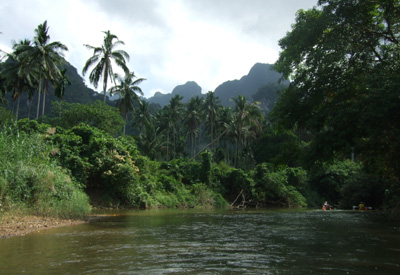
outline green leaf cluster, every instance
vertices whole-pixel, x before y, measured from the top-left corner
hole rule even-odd
[[[161,163],[152,161],[138,153],[134,140],[128,137],[115,138],[101,130],[85,124],[80,124],[67,130],[61,127],[51,128],[50,125],[39,124],[35,121],[20,120],[19,127],[31,135],[37,132],[43,132],[48,144],[52,148],[48,156],[70,172],[71,176],[83,186],[92,199],[92,204],[107,207],[123,206],[143,208],[162,207],[201,207],[227,204],[218,193],[211,190],[207,184],[201,182],[198,178],[187,186],[182,179],[186,176],[180,171],[184,161],[179,159],[169,162]]]
[[[91,104],[69,103],[63,101],[59,102],[55,101],[52,103],[53,105],[54,118],[48,120],[49,123],[55,126],[60,126],[66,129],[69,129],[82,123],[95,127],[113,136],[115,136],[121,132],[124,121],[122,117],[121,117],[117,108],[110,106],[98,100]]]
[[[50,155],[53,147],[45,143],[44,136],[38,133],[28,134],[23,131],[19,131],[13,128],[5,128],[0,133],[0,211],[21,209],[31,214],[57,216],[62,217],[78,217],[90,213],[89,199],[82,189],[83,186],[71,178],[67,170],[58,165],[57,161],[51,159]]]
[[[283,91],[271,115],[272,119],[287,129],[310,133],[311,139],[305,155],[308,167],[323,168],[320,172],[332,175],[314,184],[320,194],[335,201],[342,197],[340,190],[345,185],[347,190],[352,190],[352,185],[382,196],[381,188],[372,181],[364,186],[358,181],[352,183],[342,182],[345,175],[336,170],[338,163],[328,165],[332,171],[328,172],[324,164],[339,160],[341,172],[352,170],[342,161],[352,156],[362,165],[363,169],[355,172],[361,179],[364,173],[372,176],[376,182],[390,182],[391,196],[398,197],[395,192],[400,184],[400,143],[398,138],[400,133],[400,110],[399,106],[400,92],[400,52],[400,6],[398,1],[348,0],[319,0],[318,7],[308,10],[299,10],[291,30],[279,42],[282,50],[274,68],[291,81],[289,87]],[[358,177],[354,175],[348,179]],[[315,175],[319,173],[310,172]]]

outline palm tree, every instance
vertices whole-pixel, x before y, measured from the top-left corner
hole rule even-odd
[[[38,76],[39,76],[37,68],[33,67],[33,69],[29,69],[29,68],[25,59],[24,63],[20,62],[22,66],[20,68],[19,74],[26,77],[28,85],[25,87],[28,88],[28,119],[30,119],[31,108],[31,104],[34,96],[35,91],[38,86]],[[22,59],[21,55],[24,56],[23,52],[28,49],[32,46],[32,42],[28,39],[24,39],[26,40],[22,40],[18,43],[14,42],[13,45],[14,52],[14,56],[20,60]]]
[[[246,98],[240,94],[237,98],[233,98],[234,104],[234,119],[232,127],[235,140],[235,157],[234,166],[237,167],[238,162],[239,144],[245,146],[249,137],[254,137],[256,134],[261,132],[261,121],[263,117],[257,102],[248,103]]]
[[[153,117],[150,113],[149,108],[149,104],[147,101],[143,100],[142,100],[140,101],[139,102],[139,107],[135,109],[135,113],[134,118],[135,116],[135,120],[134,124],[137,125],[138,129],[141,131],[143,131],[144,127],[145,127],[152,122],[153,118]]]
[[[89,68],[93,66],[94,67],[89,76],[90,83],[92,83],[96,89],[101,78],[103,81],[103,85],[104,97],[103,101],[106,102],[106,95],[108,79],[109,80],[114,83],[114,74],[112,64],[112,60],[118,66],[124,70],[125,74],[129,74],[129,71],[126,65],[126,60],[129,60],[129,56],[128,53],[122,50],[114,50],[119,45],[124,45],[123,41],[119,40],[117,36],[113,34],[112,35],[109,30],[104,32],[105,34],[103,45],[99,47],[95,47],[90,45],[85,45],[88,49],[93,50],[93,56],[88,59],[82,71],[83,75],[85,75]],[[117,41],[113,42],[114,38]]]
[[[27,45],[18,46],[19,56],[21,56],[21,61],[26,62],[29,71],[34,70],[38,71],[39,86],[37,112],[37,119],[39,116],[40,98],[42,87],[42,80],[44,80],[42,115],[44,114],[45,106],[45,98],[49,85],[49,80],[53,83],[62,75],[59,67],[66,62],[63,58],[63,51],[68,51],[68,48],[60,42],[56,41],[49,43],[50,37],[48,34],[48,30],[47,21],[44,21],[44,23],[39,25],[35,30],[34,44],[33,46]]]
[[[191,98],[188,104],[187,105],[186,113],[184,123],[187,129],[187,133],[191,142],[191,144],[192,158],[194,155],[194,145],[195,139],[199,131],[198,129],[201,123],[201,114],[200,110],[201,104],[201,99],[197,96],[192,98]]]
[[[17,101],[17,105],[15,115],[18,121],[19,110],[20,94],[28,87],[33,87],[34,79],[34,71],[28,71],[26,63],[21,61],[19,48],[21,46],[31,46],[31,41],[26,39],[22,41],[18,43],[13,43],[14,52],[10,54],[7,54],[8,58],[6,62],[3,65],[2,74],[8,87],[11,87],[13,91],[13,102]]]
[[[218,132],[218,136],[225,132],[225,134],[221,136],[220,148],[225,149],[224,155],[225,157],[225,162],[230,160],[229,156],[230,148],[228,145],[233,140],[232,135],[233,121],[234,121],[232,108],[228,107],[222,107],[219,113],[219,115],[216,126],[219,131]]]
[[[13,99],[12,111],[14,114],[14,107],[15,101],[17,101],[17,105],[15,113],[16,120],[18,120],[19,106],[20,94],[25,84],[25,79],[19,73],[23,65],[18,60],[16,56],[10,53],[7,61],[3,64],[2,69],[2,75],[5,80],[5,85],[6,89],[12,89],[12,101]]]
[[[58,117],[61,118],[61,115],[63,107],[65,101],[62,100],[63,99],[64,93],[65,95],[65,90],[67,85],[71,85],[71,82],[66,74],[67,69],[66,68],[61,71],[61,75],[59,79],[57,80],[56,85],[54,92],[56,97],[57,97],[63,101],[58,105]],[[56,109],[53,102],[53,110]]]
[[[154,160],[158,158],[160,154],[165,143],[165,142],[162,141],[162,131],[152,123],[148,123],[144,125],[144,129],[141,132],[138,138],[138,146],[142,153]]]
[[[165,145],[166,151],[165,149],[166,155],[166,159],[168,162],[169,158],[169,154],[170,150],[169,149],[170,141],[169,139],[170,135],[170,131],[173,126],[173,124],[171,118],[169,106],[163,106],[165,107],[157,112],[155,121],[156,121],[160,131],[166,135],[166,140]]]
[[[218,116],[219,111],[221,107],[219,97],[216,97],[212,91],[209,91],[206,96],[203,107],[203,110],[206,117],[206,128],[209,134],[211,141],[214,141],[215,133],[215,127],[217,122]],[[215,147],[212,145],[211,150]]]
[[[61,99],[62,99],[65,93],[65,89],[67,85],[71,85],[71,82],[66,74],[67,69],[63,69],[61,72],[60,78],[56,81],[55,94],[55,96]]]
[[[123,135],[125,135],[126,124],[128,119],[128,115],[129,111],[134,111],[134,102],[140,102],[140,99],[137,93],[143,95],[142,89],[138,86],[141,82],[145,80],[144,78],[140,78],[135,80],[136,77],[133,72],[131,72],[126,74],[124,78],[122,78],[117,74],[114,76],[120,84],[113,87],[109,91],[111,95],[118,94],[119,98],[117,102],[117,107],[119,107],[121,114],[124,118],[125,122],[123,129]]]
[[[182,101],[183,97],[177,94],[178,95],[176,95],[170,99],[170,104],[168,105],[169,115],[172,124],[173,134],[174,153],[174,157],[175,159],[177,148],[177,140],[179,132],[179,126],[183,118],[184,107]]]

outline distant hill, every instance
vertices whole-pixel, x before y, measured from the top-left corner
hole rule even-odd
[[[64,95],[63,99],[70,103],[91,103],[97,100],[103,100],[103,95],[86,86],[83,78],[80,76],[75,67],[68,63],[66,64],[67,71],[66,73],[69,78],[71,85],[66,87],[66,91]],[[56,100],[56,97],[52,98]]]
[[[176,95],[184,96],[182,102],[185,103],[189,102],[190,98],[197,96],[202,96],[201,92],[201,88],[196,82],[192,81],[189,81],[185,83],[186,84],[176,86],[173,90],[172,93],[167,94],[163,94],[159,92],[156,92],[153,97],[150,97],[150,98],[146,100],[150,103],[160,104],[158,105],[163,106],[170,104],[169,103],[170,99]]]
[[[268,85],[276,84],[282,76],[281,74],[271,69],[271,64],[256,63],[250,70],[248,74],[244,76],[239,80],[233,80],[225,82],[218,86],[214,91],[216,96],[218,96],[221,100],[222,105],[227,106],[232,106],[233,102],[232,103],[231,99],[241,95],[245,96],[248,100],[253,101],[253,95],[255,95],[261,87]]]
[[[224,82],[215,89],[215,95],[219,97],[223,106],[232,106],[231,98],[241,95],[245,96],[250,101],[256,100],[262,102],[264,108],[267,112],[271,109],[277,98],[277,90],[282,88],[289,82],[284,82],[281,84],[277,84],[282,75],[279,73],[271,69],[272,65],[268,64],[256,63],[250,70],[248,74],[244,76],[239,80],[232,80]],[[158,92],[152,97],[146,100],[149,101],[147,102],[160,104],[162,106],[169,104],[169,100],[175,95],[178,94],[184,97],[183,102],[188,102],[192,96],[204,96],[201,92],[201,87],[194,82],[190,81],[183,85],[176,86],[171,94],[163,94]],[[262,87],[263,92],[259,92]]]

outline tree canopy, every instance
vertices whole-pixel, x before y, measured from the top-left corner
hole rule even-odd
[[[119,40],[117,36],[112,34],[109,30],[104,32],[105,34],[103,44],[99,47],[89,45],[85,45],[88,49],[93,50],[93,55],[87,61],[82,71],[84,76],[91,66],[95,66],[94,67],[89,76],[90,81],[96,89],[101,78],[103,81],[103,88],[104,96],[103,101],[106,102],[106,96],[108,80],[114,82],[115,75],[113,70],[112,61],[116,62],[116,65],[123,69],[127,75],[129,71],[126,65],[126,60],[129,60],[129,54],[123,50],[116,50],[115,48],[119,45],[124,44],[124,41]],[[114,42],[112,41],[117,40]]]
[[[288,128],[295,127],[312,131],[314,136],[313,151],[315,159],[328,159],[338,154],[349,155],[353,147],[358,154],[359,158],[373,170],[398,182],[400,174],[399,163],[400,143],[398,139],[400,127],[400,111],[399,107],[400,93],[400,59],[400,2],[391,0],[382,1],[364,0],[320,0],[317,7],[306,11],[302,10],[298,11],[292,30],[279,42],[282,51],[274,68],[291,80],[291,84],[281,95],[273,112],[273,118]]]

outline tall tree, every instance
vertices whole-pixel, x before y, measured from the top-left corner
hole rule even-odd
[[[164,106],[164,108],[160,109],[156,115],[156,119],[157,125],[160,130],[165,136],[166,140],[165,145],[166,151],[165,149],[166,156],[165,158],[168,162],[170,155],[170,134],[171,130],[173,127],[173,123],[171,119],[171,113],[169,107],[170,106]]]
[[[50,36],[48,33],[49,28],[46,20],[44,23],[39,25],[35,30],[35,34],[33,42],[33,46],[27,45],[22,45],[18,47],[20,57],[22,62],[26,62],[28,66],[28,70],[34,70],[38,71],[39,79],[38,102],[36,119],[39,117],[40,102],[40,98],[42,87],[42,81],[44,81],[42,115],[44,114],[45,106],[45,98],[49,85],[49,81],[53,83],[61,76],[61,72],[59,68],[65,61],[63,58],[63,51],[68,51],[68,48],[60,42],[56,41],[50,43]]]
[[[195,148],[194,146],[196,137],[199,131],[199,127],[201,123],[201,99],[197,96],[192,98],[191,98],[188,104],[186,109],[184,123],[186,127],[187,131],[187,134],[191,143],[191,150],[192,156],[193,158],[195,152]]]
[[[27,70],[27,64],[21,60],[20,54],[20,47],[25,46],[31,46],[31,41],[26,39],[18,43],[14,42],[13,45],[14,52],[7,55],[8,57],[7,61],[3,64],[1,73],[7,84],[13,91],[13,97],[12,95],[13,102],[17,101],[15,116],[18,121],[19,110],[20,96],[27,88],[32,88],[34,83],[35,73],[32,71]]]
[[[139,99],[138,93],[143,96],[143,93],[141,89],[138,85],[146,79],[142,78],[134,79],[137,77],[131,72],[126,74],[124,78],[122,78],[118,75],[115,75],[115,77],[119,83],[119,84],[113,87],[109,91],[111,95],[118,94],[119,98],[117,102],[117,106],[119,109],[125,121],[123,129],[123,134],[125,135],[126,124],[128,120],[128,116],[129,112],[134,110],[134,102],[140,102],[140,97]]]
[[[183,119],[184,109],[184,107],[182,101],[183,97],[179,95],[176,95],[170,99],[170,102],[168,106],[169,116],[170,119],[172,124],[173,136],[173,140],[174,150],[173,154],[174,158],[175,158],[177,151],[177,141],[179,133],[179,127]]]
[[[66,74],[67,69],[62,69],[61,72],[61,74],[59,78],[56,82],[55,89],[55,96],[61,99],[62,99],[65,93],[65,90],[67,85],[71,85],[71,82]]]
[[[233,98],[234,104],[234,119],[232,127],[235,139],[235,160],[234,164],[236,168],[238,164],[239,150],[239,145],[246,146],[249,138],[255,138],[257,134],[261,133],[261,122],[263,118],[262,114],[258,106],[257,102],[248,103],[246,97],[240,95],[236,98]]]
[[[104,96],[103,101],[106,102],[106,97],[107,87],[108,81],[114,82],[114,73],[112,63],[114,61],[116,65],[124,70],[125,74],[129,75],[129,70],[126,65],[126,61],[130,59],[128,53],[123,50],[116,50],[115,48],[120,45],[124,45],[123,41],[119,40],[117,36],[113,34],[111,34],[109,30],[104,32],[105,34],[103,44],[99,47],[95,47],[90,45],[84,44],[88,49],[93,50],[93,56],[88,59],[82,71],[84,76],[91,66],[95,66],[94,67],[89,76],[90,83],[92,83],[96,89],[101,78],[103,82],[103,86]]]
[[[229,144],[233,141],[234,141],[234,137],[232,133],[232,130],[234,121],[234,117],[233,113],[232,108],[228,107],[222,107],[220,111],[220,115],[219,115],[217,123],[218,135],[224,134],[221,137],[219,145],[221,149],[225,151],[224,153],[225,161],[230,161],[230,148]]]
[[[214,92],[210,91],[209,91],[206,96],[203,107],[203,109],[206,119],[206,128],[210,137],[211,142],[214,141],[215,133],[216,130],[215,127],[217,123],[219,110],[221,109],[220,98],[215,96]],[[214,148],[213,144],[211,148]]]
[[[152,123],[154,118],[153,117],[150,112],[149,107],[149,103],[145,100],[140,100],[139,103],[139,107],[135,109],[135,113],[134,118],[135,116],[135,121],[134,123],[138,128],[141,131],[143,131],[147,125]]]
[[[316,160],[323,160],[350,155],[353,147],[357,151],[359,159],[363,161],[371,172],[382,175],[396,183],[400,183],[400,143],[398,137],[400,130],[400,110],[398,102],[400,95],[400,30],[399,26],[400,16],[400,6],[398,1],[350,0],[320,0],[318,8],[298,12],[292,29],[279,43],[282,50],[274,68],[292,80],[290,85],[281,95],[273,112],[274,119],[290,129],[295,126],[308,129],[314,133],[312,157]]]
[[[158,159],[163,150],[165,143],[163,140],[163,137],[162,132],[160,128],[155,126],[153,123],[146,123],[142,129],[140,133],[137,142],[138,140],[138,146],[142,153],[151,158],[152,159]]]

